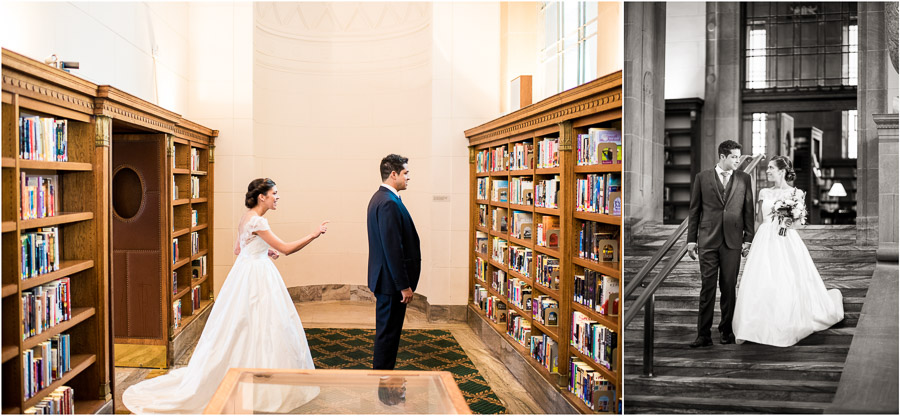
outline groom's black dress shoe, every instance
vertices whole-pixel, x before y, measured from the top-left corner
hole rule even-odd
[[[724,345],[727,344],[733,344],[736,342],[734,334],[722,334],[721,338],[720,343]]]
[[[710,337],[708,337],[698,336],[696,340],[689,344],[690,348],[706,347],[714,345]]]

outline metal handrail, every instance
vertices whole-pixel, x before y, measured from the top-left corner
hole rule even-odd
[[[643,367],[645,375],[652,376],[653,341],[655,292],[681,260],[687,251],[687,244],[680,246],[646,287],[634,302],[627,302],[627,298],[639,287],[650,272],[662,259],[668,251],[672,249],[687,229],[689,219],[685,219],[677,229],[666,241],[640,270],[637,275],[626,284],[624,295],[627,305],[623,322],[623,328],[628,326],[631,321],[635,318],[641,309],[646,309],[645,316],[644,339],[644,360]],[[761,160],[765,159],[764,155],[751,156],[746,154],[741,160],[738,170],[745,172],[753,171]]]

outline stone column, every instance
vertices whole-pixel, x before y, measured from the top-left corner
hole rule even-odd
[[[878,243],[879,176],[878,147],[878,134],[873,115],[886,113],[888,101],[887,88],[887,67],[885,60],[888,54],[886,41],[887,37],[885,22],[885,3],[867,2],[858,2],[859,39],[859,72],[857,106],[858,112],[857,204],[857,243],[863,245],[874,245]]]
[[[665,56],[666,3],[625,3],[625,14],[624,111],[624,151],[625,215],[624,229],[626,246],[630,245],[630,237],[648,222],[661,223],[663,203],[663,177],[664,151],[663,146],[665,106],[664,96]]]
[[[878,242],[877,257],[879,262],[898,263],[898,227],[900,220],[900,200],[898,200],[898,182],[900,182],[900,163],[898,159],[900,155],[900,141],[898,141],[898,114],[877,114],[873,116],[877,131],[878,143],[878,168],[880,176],[878,190]]]
[[[750,136],[742,140],[740,136],[741,120],[741,54],[742,48],[740,42],[741,36],[740,3],[732,2],[711,2],[706,4],[707,10],[706,30],[707,30],[706,86],[700,155],[701,170],[711,168],[717,161],[717,147],[720,142],[730,139],[738,142],[748,149],[743,152],[749,154]]]

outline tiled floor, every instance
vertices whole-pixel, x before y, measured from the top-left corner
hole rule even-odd
[[[508,414],[528,414],[543,413],[539,406],[533,401],[504,365],[491,355],[482,341],[463,323],[451,324],[428,323],[423,313],[409,308],[404,328],[415,329],[445,329],[450,331],[497,395],[507,407]],[[340,301],[295,304],[305,328],[333,328],[337,327],[354,328],[375,328],[374,304],[365,302]],[[121,394],[127,387],[144,379],[164,374],[166,370],[155,370],[124,368],[116,368],[116,413],[129,413],[121,402]],[[176,368],[187,363],[187,357],[176,364]]]

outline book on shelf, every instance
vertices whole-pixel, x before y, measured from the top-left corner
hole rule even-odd
[[[595,321],[578,311],[573,311],[571,334],[571,344],[580,352],[593,360],[598,364],[612,371],[617,369],[617,364],[616,354],[618,346],[618,335],[609,328]]]
[[[59,252],[60,240],[58,227],[39,228],[36,232],[25,233],[20,236],[20,247],[22,259],[21,264],[21,279],[23,280],[59,270],[60,268],[59,262],[60,258]]]
[[[619,255],[618,228],[619,227],[592,221],[584,221],[579,232],[579,257],[596,262],[618,262],[620,259]]]
[[[541,220],[541,221],[537,226],[537,242],[539,246],[551,248],[558,248],[559,244],[560,220],[558,216],[544,215]]]
[[[182,317],[182,304],[181,299],[178,299],[173,302],[173,328],[177,330],[180,326]]]
[[[48,117],[30,116],[20,116],[19,120],[20,158],[28,160],[49,161],[63,162],[68,161],[67,144],[67,131],[68,121],[64,119],[57,119]]]
[[[478,283],[475,283],[473,289],[473,303],[479,306],[480,309],[485,310],[484,301],[488,298],[488,293],[489,293],[485,287]]]
[[[559,175],[554,175],[552,179],[539,180],[534,186],[534,191],[533,195],[534,201],[534,206],[542,208],[558,208],[558,197],[560,181]]]
[[[507,209],[503,208],[494,208],[492,218],[492,230],[506,233],[508,229]]]
[[[200,309],[200,298],[201,290],[200,286],[197,286],[192,288],[191,292],[192,308],[195,311]]]
[[[487,233],[480,231],[476,231],[475,241],[476,247],[476,251],[482,254],[488,255],[488,249],[488,241],[489,237]]]
[[[191,190],[191,198],[199,198],[200,196],[200,178],[197,176],[191,176],[190,180]]]
[[[622,134],[621,130],[600,128],[590,128],[587,134],[579,134],[577,137],[576,162],[578,166],[605,164],[621,164],[622,158]]]
[[[558,326],[559,308],[558,302],[550,296],[544,295],[540,295],[532,299],[532,308],[533,320],[544,325],[553,327]]]
[[[178,291],[178,282],[177,275],[178,277],[177,271],[173,271],[172,274],[172,292],[173,296],[177,295]]]
[[[513,144],[512,149],[512,154],[510,157],[510,170],[518,170],[533,169],[533,144],[529,142],[521,142]]]
[[[489,190],[489,177],[482,177],[477,179],[477,184],[476,182],[477,187],[476,198],[480,200],[488,200]]]
[[[513,217],[511,235],[512,235],[519,239],[530,240],[532,236],[533,228],[533,216],[531,212],[517,211],[513,211]]]
[[[503,171],[508,169],[509,163],[509,151],[506,145],[505,145],[491,149],[491,154],[490,158],[491,164],[491,171]]]
[[[545,254],[539,253],[536,260],[536,274],[535,281],[539,284],[550,289],[557,290],[559,289],[559,260],[551,256]]]
[[[506,272],[502,270],[497,269],[492,271],[492,275],[491,288],[502,295],[507,296],[507,283],[506,285],[507,277]]]
[[[174,177],[172,179],[172,192],[173,190],[172,196],[172,200],[176,200],[178,199],[179,191],[178,186]]]
[[[58,210],[57,189],[58,175],[29,175],[21,171],[20,186],[20,218],[24,220],[49,217],[56,215]]]
[[[510,262],[509,267],[519,273],[527,277],[530,277],[531,264],[533,263],[533,249],[517,246],[510,246],[509,251],[509,260]]]
[[[488,263],[481,258],[476,256],[475,259],[475,277],[476,279],[484,282],[486,277],[487,271],[487,265]]]
[[[36,415],[75,414],[74,389],[68,386],[60,386],[38,403],[22,412],[22,414],[29,415]]]
[[[190,161],[191,167],[189,168],[193,171],[200,171],[200,154],[198,148],[191,147],[190,152]]]
[[[198,211],[196,210],[192,210],[191,215],[191,225],[192,227],[196,227],[198,224],[199,217],[198,216]]]
[[[559,138],[542,138],[538,143],[538,152],[537,150],[538,157],[537,168],[553,168],[559,166]]]
[[[605,174],[587,174],[584,179],[576,179],[576,211],[598,213],[617,216],[621,216],[621,174],[615,173],[609,173]]]
[[[496,237],[492,237],[492,259],[496,261],[501,264],[506,265],[509,263],[507,258],[508,254],[507,250],[508,244],[507,240]]]
[[[514,204],[525,205],[533,205],[534,183],[530,178],[514,177],[511,181],[509,186],[511,200],[510,202]]]
[[[585,403],[586,406],[597,412],[613,412],[615,405],[615,386],[587,363],[570,356],[569,379],[568,387],[570,392],[574,394]]]
[[[42,390],[48,388],[55,381],[71,370],[71,340],[69,334],[59,334],[46,341],[40,343],[36,346],[23,352],[22,357],[24,389],[24,399],[28,400],[36,395]]]
[[[530,343],[531,345],[531,356],[537,361],[546,369],[551,373],[558,373],[558,354],[559,348],[557,343],[546,334],[542,334],[540,335],[532,335]]]
[[[530,311],[532,306],[532,288],[523,280],[516,278],[510,278],[507,283],[507,296],[510,301],[519,308],[523,310]]]
[[[63,322],[71,319],[71,282],[70,277],[64,277],[22,292],[21,297],[23,316],[22,320],[23,338],[26,339],[38,335]]]
[[[200,244],[199,239],[199,233],[195,231],[196,232],[191,232],[191,256],[195,255],[199,252],[200,248],[199,249]]]
[[[487,206],[482,204],[478,204],[478,225],[482,227],[487,227],[487,220],[488,210]]]
[[[179,256],[179,249],[178,238],[174,238],[172,242],[172,247],[173,259],[172,257],[173,264],[178,262]]]
[[[476,151],[476,173],[484,173],[489,172],[490,168],[490,151],[486,150]]]
[[[574,290],[573,297],[575,302],[583,305],[603,315],[618,315],[619,280],[606,275],[586,268],[583,275],[574,274]]]
[[[508,188],[509,184],[508,180],[498,180],[496,179],[492,181],[491,188],[491,200],[497,202],[508,202]]]
[[[507,334],[520,344],[527,347],[527,345],[530,341],[530,338],[532,334],[531,327],[531,322],[526,317],[519,315],[515,310],[510,310],[508,313],[507,326]]]
[[[192,279],[198,279],[203,277],[207,275],[207,256],[203,255],[196,259],[191,261]]]

